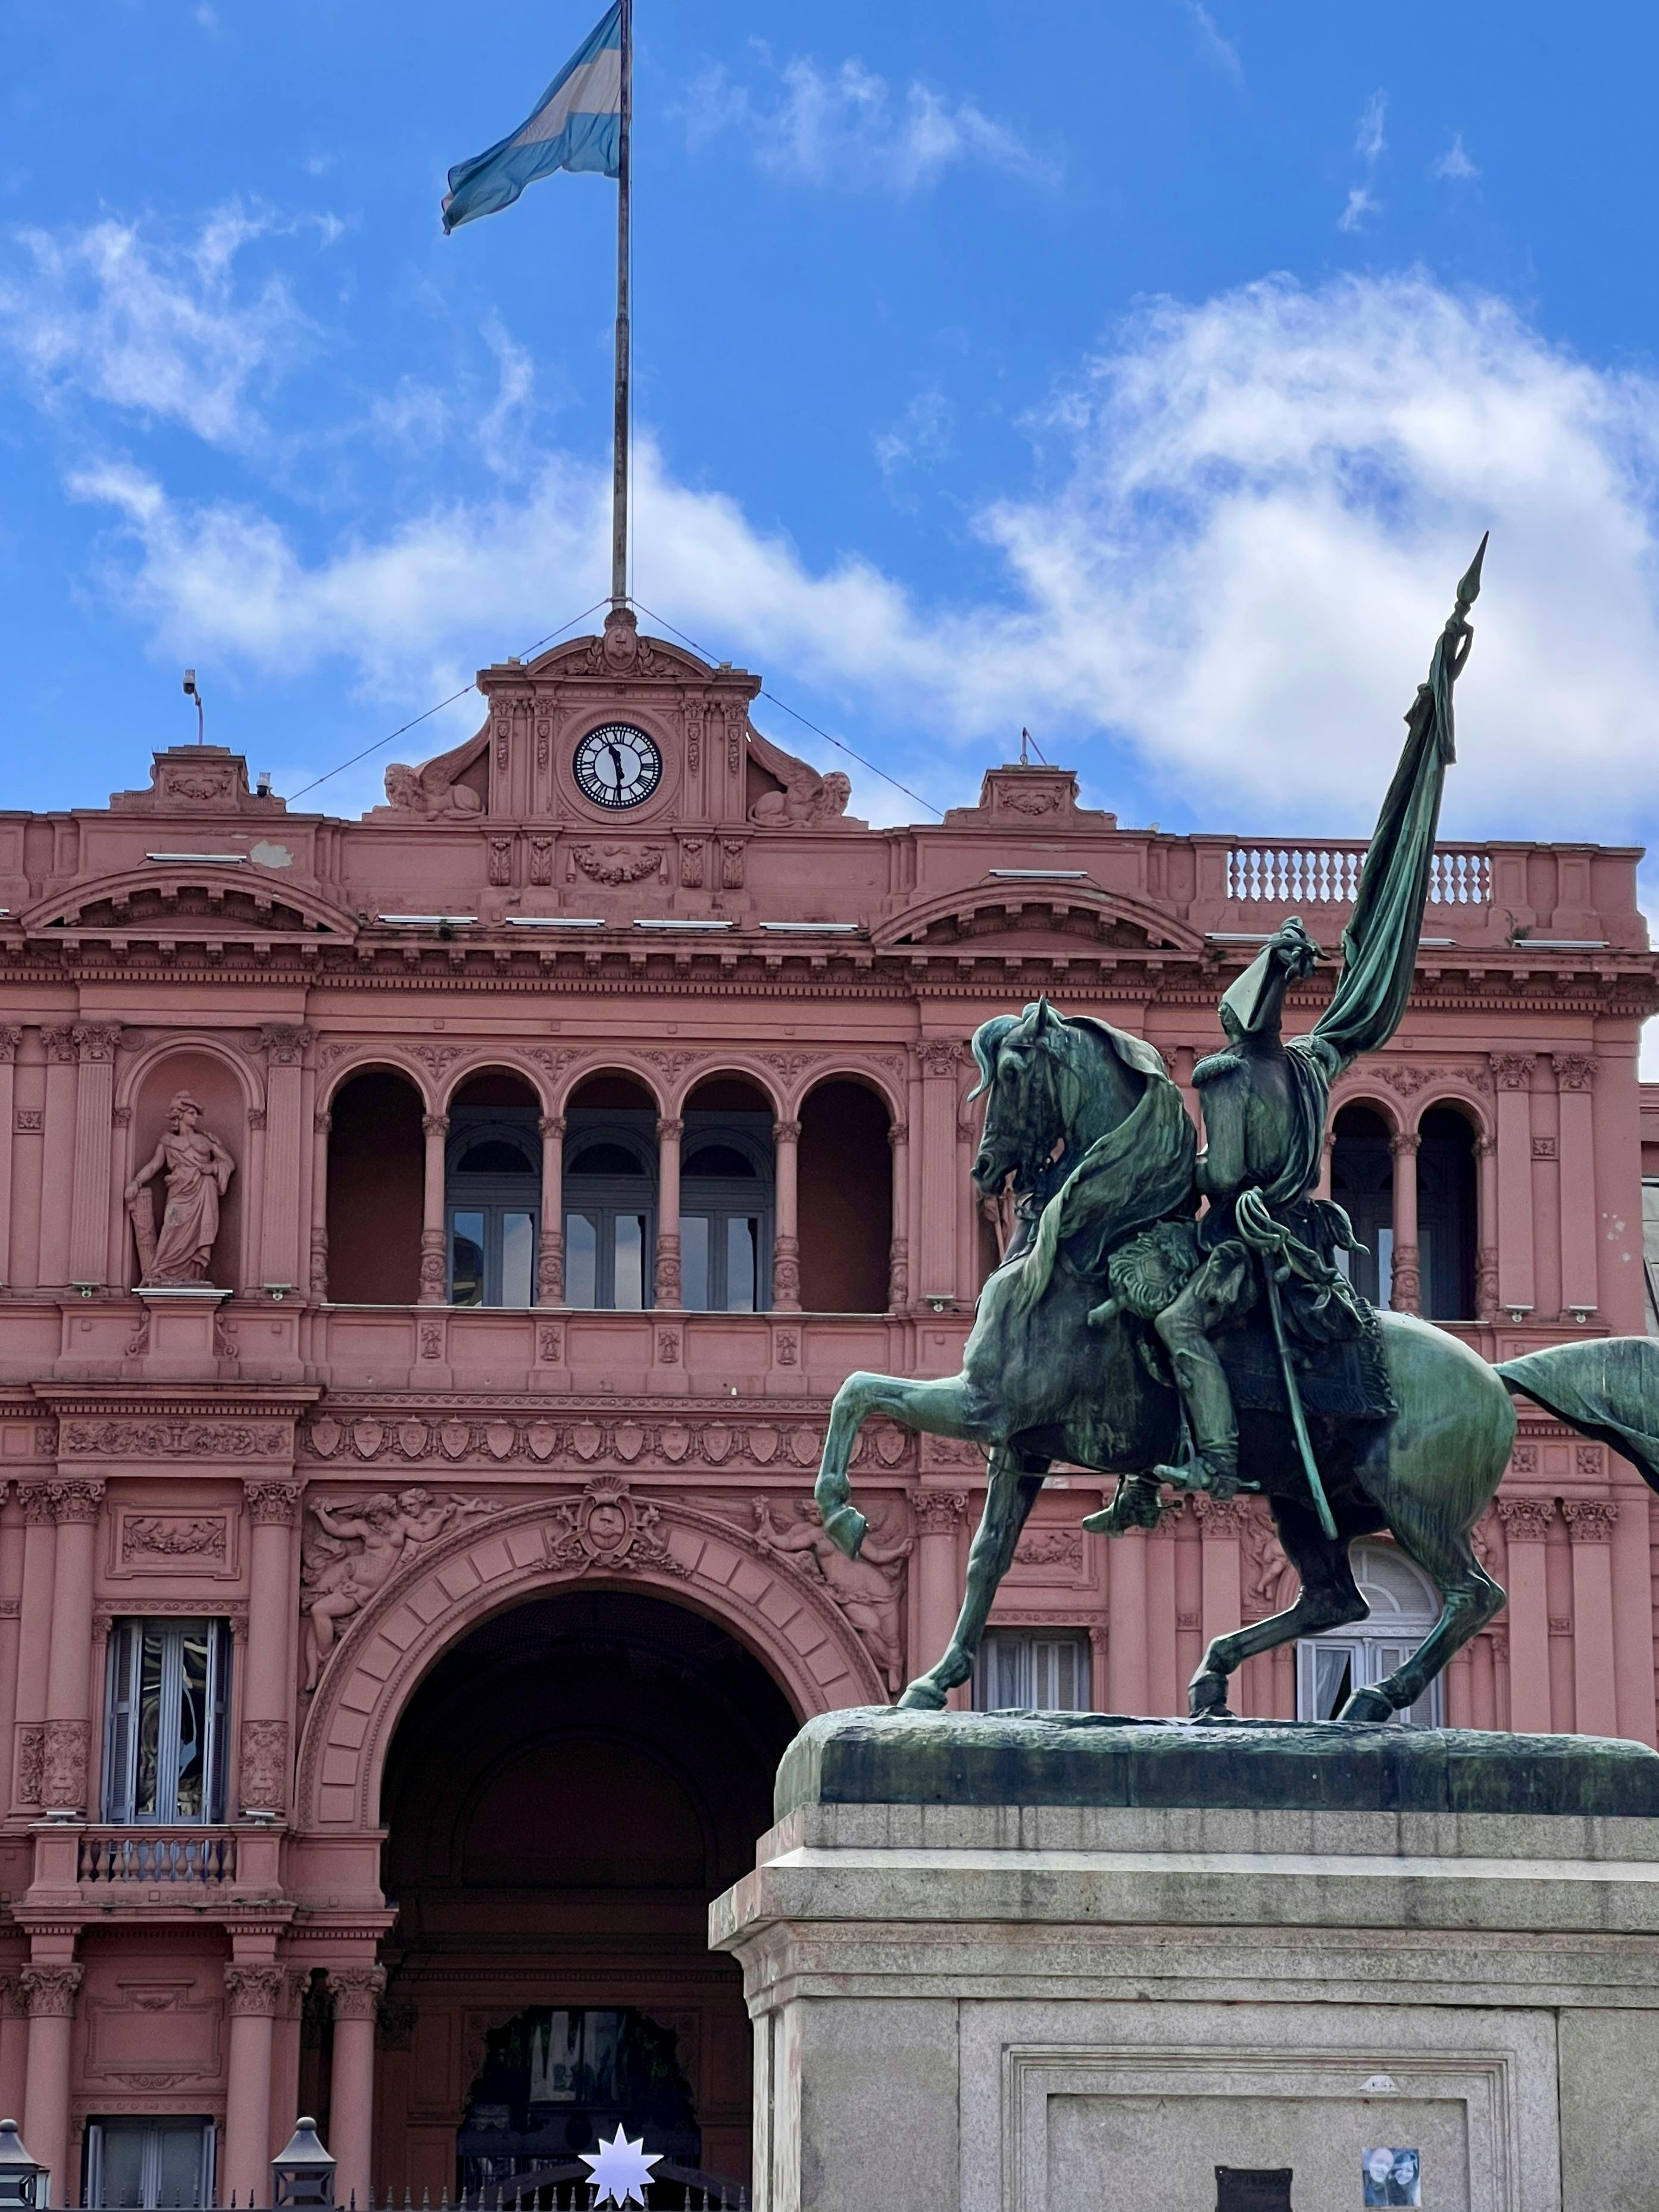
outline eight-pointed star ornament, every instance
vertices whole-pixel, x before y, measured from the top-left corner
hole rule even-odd
[[[627,2140],[620,2122],[614,2137],[610,2142],[600,2137],[598,2152],[579,2154],[591,2169],[591,2183],[599,2190],[598,2203],[621,2205],[646,2203],[643,2191],[652,2179],[651,2170],[663,2154],[643,2153],[643,2138]]]

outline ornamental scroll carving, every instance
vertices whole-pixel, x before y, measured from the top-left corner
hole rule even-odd
[[[242,1726],[240,1742],[240,1796],[246,1812],[280,1814],[285,1805],[289,1776],[289,1724],[281,1719],[246,1720]]]
[[[592,1571],[628,1572],[647,1569],[681,1577],[689,1571],[672,1553],[657,1531],[661,1516],[658,1505],[635,1498],[621,1479],[599,1477],[586,1488],[580,1498],[557,1504],[546,1535],[547,1556],[550,1566],[573,1568],[579,1573]]]
[[[335,2021],[375,2021],[386,1981],[386,1969],[378,1966],[356,1966],[329,1970],[326,1984],[332,1997]]]
[[[224,1559],[227,1553],[228,1527],[222,1515],[189,1517],[169,1515],[146,1515],[126,1517],[122,1528],[120,1556],[125,1563],[143,1558],[173,1559],[191,1556]]]
[[[902,1591],[902,1565],[914,1549],[914,1540],[888,1540],[872,1532],[866,1535],[857,1559],[848,1559],[829,1537],[811,1500],[796,1499],[797,1522],[779,1525],[769,1500],[761,1499],[754,1504],[756,1543],[763,1551],[781,1557],[825,1589],[871,1653],[890,1692],[897,1693],[904,1681],[900,1607]]]
[[[60,1965],[31,1964],[21,1968],[18,1978],[29,2016],[72,2018],[84,1971],[81,1965]]]
[[[223,1969],[225,1984],[233,2015],[275,2018],[283,1996],[284,1970],[279,1966],[228,1964]]]
[[[137,1251],[140,1286],[179,1287],[204,1284],[219,1230],[221,1204],[235,1169],[231,1155],[217,1138],[202,1126],[204,1109],[188,1091],[179,1091],[169,1103],[166,1129],[153,1155],[125,1187],[125,1198]],[[165,1176],[165,1203],[158,1231],[149,1186],[159,1176]]]
[[[575,868],[595,883],[613,887],[633,883],[659,872],[665,855],[665,848],[655,843],[635,849],[613,843],[599,846],[584,842],[572,847],[569,857]]]
[[[287,1425],[253,1422],[130,1421],[112,1419],[105,1420],[66,1420],[62,1423],[62,1453],[100,1458],[133,1457],[175,1459],[179,1457],[252,1458],[283,1456],[289,1449],[289,1431]]]
[[[349,1620],[411,1559],[452,1526],[495,1510],[488,1501],[474,1498],[435,1498],[423,1487],[413,1486],[397,1493],[378,1493],[356,1503],[331,1506],[319,1501],[310,1508],[314,1527],[308,1527],[302,1546],[301,1596],[305,1690],[312,1692]]]
[[[45,1725],[40,1802],[51,1812],[78,1812],[85,1808],[90,1746],[90,1723],[79,1720],[47,1719]]]

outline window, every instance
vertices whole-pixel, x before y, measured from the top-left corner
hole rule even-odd
[[[1350,1555],[1354,1578],[1372,1611],[1367,1621],[1300,1641],[1297,1647],[1298,1719],[1334,1719],[1353,1691],[1374,1685],[1400,1667],[1432,1628],[1442,1610],[1437,1596],[1425,1576],[1392,1545],[1356,1544]],[[1443,1723],[1442,1684],[1437,1678],[1416,1703],[1395,1718],[1436,1728]]]
[[[225,1819],[225,1750],[229,1649],[229,1624],[221,1620],[129,1620],[115,1623],[111,1639],[106,1705],[104,1819],[117,1824],[219,1822]]]
[[[1477,1174],[1474,1130],[1464,1116],[1450,1107],[1434,1107],[1425,1111],[1419,1125],[1420,1145],[1417,1164],[1422,1316],[1440,1322],[1474,1318],[1477,1230]]]
[[[449,1302],[460,1306],[526,1307],[535,1303],[536,1259],[540,1211],[540,1149],[534,1109],[457,1109],[447,1146]]]
[[[713,1116],[688,1113],[683,1142],[679,1224],[684,1304],[691,1310],[755,1311],[769,1304],[773,1154],[764,1115]]]
[[[977,1710],[1088,1711],[1091,1705],[1089,1638],[1078,1632],[1024,1632],[990,1631],[982,1638],[974,1677],[975,1705]]]
[[[208,2118],[168,2117],[164,2118],[92,2118],[88,2123],[85,2139],[83,2203],[91,2207],[135,2208],[135,2212],[154,2212],[156,2208],[200,2208],[212,2203],[215,2126]]]
[[[1331,1195],[1346,1212],[1355,1234],[1365,1250],[1338,1255],[1338,1261],[1362,1296],[1381,1309],[1389,1306],[1392,1293],[1393,1202],[1393,1160],[1387,1124],[1370,1108],[1357,1105],[1343,1108],[1334,1118]]]
[[[639,1310],[654,1302],[654,1251],[656,1228],[656,1160],[653,1116],[629,1110],[573,1109],[568,1116],[563,1194],[566,1303],[574,1307]]]

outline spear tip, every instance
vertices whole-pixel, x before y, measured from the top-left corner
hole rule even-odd
[[[1474,559],[1457,587],[1456,597],[1460,609],[1467,609],[1479,595],[1483,562],[1490,535],[1488,531],[1484,532]]]

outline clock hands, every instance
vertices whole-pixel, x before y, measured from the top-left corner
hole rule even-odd
[[[620,791],[627,779],[620,753],[615,743],[607,740],[606,750],[610,756],[615,772],[616,787]]]

